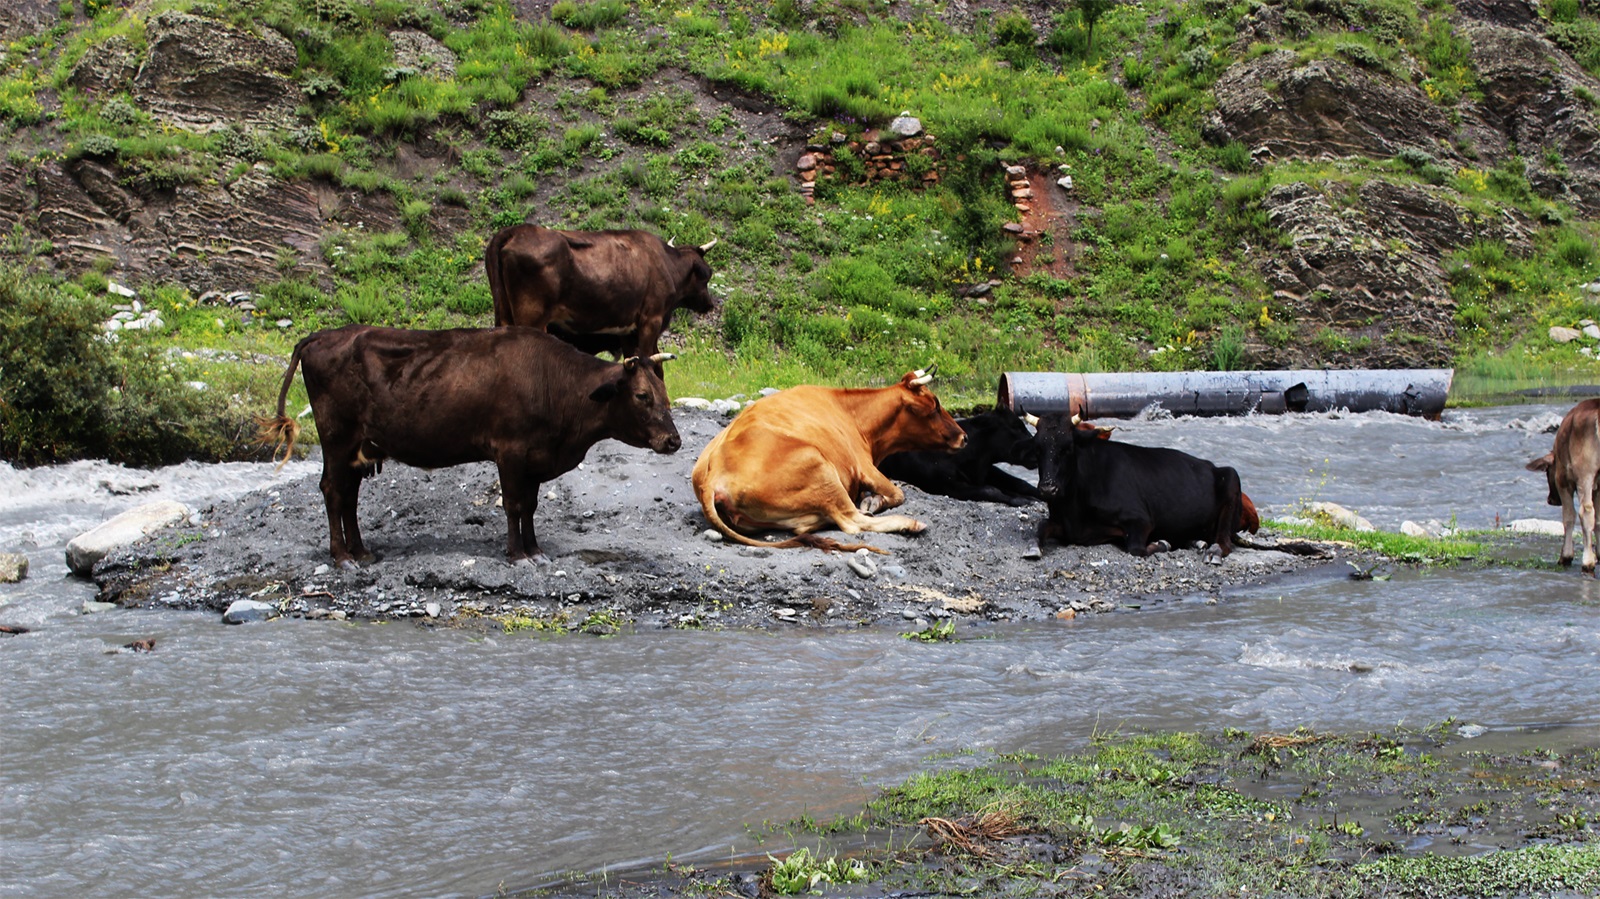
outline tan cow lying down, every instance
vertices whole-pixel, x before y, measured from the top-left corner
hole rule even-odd
[[[1596,533],[1597,476],[1600,472],[1600,399],[1589,399],[1578,404],[1565,415],[1557,431],[1552,452],[1531,461],[1525,466],[1529,470],[1546,472],[1549,491],[1548,504],[1562,506],[1564,541],[1559,561],[1562,566],[1570,566],[1574,555],[1574,518],[1581,518],[1583,550],[1582,572],[1595,575],[1597,562],[1596,540],[1600,538]],[[1574,510],[1574,492],[1578,496],[1579,509]]]
[[[877,464],[890,453],[920,450],[959,450],[966,435],[926,385],[932,378],[931,370],[907,373],[897,385],[879,389],[840,389],[798,385],[754,402],[708,444],[693,469],[693,484],[708,521],[731,540],[750,545],[777,547],[810,546],[824,549],[885,551],[863,544],[843,544],[811,533],[831,526],[852,535],[863,531],[920,533],[925,525],[903,514],[872,517],[871,513],[901,505],[904,491],[879,471]],[[783,529],[797,534],[796,538],[767,544],[740,533]]]

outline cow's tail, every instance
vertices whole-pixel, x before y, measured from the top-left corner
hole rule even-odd
[[[273,446],[273,459],[278,459],[278,447],[283,445],[282,459],[278,461],[277,469],[281,469],[293,455],[294,446],[300,431],[299,424],[285,413],[286,399],[304,347],[314,338],[308,337],[303,339],[295,346],[281,386],[275,416],[264,416],[257,418],[258,431],[256,439],[259,444]]]
[[[512,233],[512,229],[508,227],[500,230],[490,238],[485,251],[486,276],[491,294],[495,327],[510,324],[512,320],[510,301],[506,291],[501,263],[501,256],[504,244],[508,241]]]
[[[1218,547],[1221,555],[1225,557],[1232,551],[1234,535],[1241,527],[1241,499],[1242,491],[1237,471],[1231,467],[1222,467],[1217,470],[1215,479],[1216,503],[1218,514],[1214,541]]]
[[[886,550],[864,543],[847,544],[813,534],[796,535],[786,540],[771,542],[756,540],[737,531],[722,518],[717,502],[716,491],[711,485],[712,478],[708,475],[695,485],[704,515],[714,528],[732,541],[746,545],[768,548],[785,548],[808,547],[830,551],[852,552],[861,549],[881,554],[889,554]]]

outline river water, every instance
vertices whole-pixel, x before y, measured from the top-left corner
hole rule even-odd
[[[548,882],[562,872],[616,871],[674,861],[704,863],[774,848],[745,826],[854,813],[876,788],[928,767],[977,764],[994,752],[1079,750],[1092,733],[1131,728],[1378,729],[1459,719],[1503,734],[1529,728],[1600,743],[1600,586],[1570,570],[1397,569],[1389,581],[1353,581],[1336,567],[1230,593],[1218,604],[1192,602],[1063,622],[970,628],[957,643],[926,645],[886,632],[662,632],[548,639],[294,620],[227,628],[213,614],[124,610],[80,614],[93,588],[67,575],[64,542],[117,511],[159,496],[197,505],[315,470],[315,466],[184,466],[147,472],[84,463],[22,472],[0,466],[0,549],[29,553],[32,577],[0,591],[0,622],[34,629],[0,641],[0,896],[479,896]],[[1118,439],[1177,447],[1236,467],[1265,518],[1318,498],[1354,507],[1383,529],[1432,518],[1478,529],[1521,517],[1559,518],[1525,461],[1548,450],[1553,438],[1515,422],[1564,411],[1564,404],[1452,411],[1439,423],[1382,414],[1130,422]],[[136,637],[157,640],[153,653],[110,652]],[[1559,537],[1540,545],[1553,560]]]

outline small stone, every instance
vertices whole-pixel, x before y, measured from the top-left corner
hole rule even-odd
[[[922,132],[923,126],[918,118],[907,115],[902,115],[892,120],[888,127],[890,133],[902,138],[916,136]]]
[[[1425,537],[1430,536],[1428,529],[1413,521],[1407,520],[1401,523],[1400,528],[1400,533],[1407,536],[1416,537]]]
[[[1002,230],[1009,234],[1019,234],[1023,232],[1024,228],[1020,223],[1012,222],[1008,222],[1003,225]]]
[[[874,577],[877,573],[877,566],[865,549],[861,549],[846,559],[846,565],[860,577],[866,579]]]
[[[1072,177],[1069,174],[1058,179],[1056,182],[1063,190],[1070,191],[1072,190],[1074,185]]]
[[[1566,344],[1578,339],[1582,335],[1579,330],[1571,328],[1559,326],[1553,326],[1548,330],[1548,335],[1551,340],[1560,344]]]
[[[674,405],[686,408],[700,410],[710,410],[713,402],[705,398],[689,396],[691,397],[681,397],[674,401]]]
[[[240,599],[230,604],[222,617],[225,624],[241,624],[249,622],[266,620],[276,616],[278,612],[276,605],[254,600]]]
[[[1308,505],[1305,510],[1314,516],[1324,517],[1336,526],[1346,528],[1360,532],[1371,532],[1377,529],[1367,520],[1354,512],[1335,503],[1327,502],[1315,502]]]
[[[17,583],[27,577],[29,566],[29,560],[27,556],[19,553],[0,553],[0,583]]]
[[[113,603],[89,600],[83,602],[81,609],[82,614],[88,615],[112,610],[118,607]]]
[[[431,618],[438,618],[441,612],[441,605],[437,602],[429,602],[424,605],[424,610],[427,616]]]
[[[115,281],[108,281],[107,288],[107,293],[127,298],[133,298],[137,296],[137,292]]]
[[[724,542],[724,535],[714,528],[707,528],[700,533],[700,537],[707,542],[716,543]]]
[[[289,329],[293,324],[292,319],[280,319],[275,322],[276,327],[283,329]]]
[[[901,617],[906,620],[915,620],[919,617],[920,613],[916,610],[909,608],[904,608],[901,613]]]
[[[1460,726],[1457,730],[1457,733],[1464,738],[1469,739],[1481,736],[1488,732],[1488,728],[1482,725],[1470,724]]]
[[[1591,339],[1600,340],[1600,324],[1589,323],[1582,328],[1583,335]]]
[[[1059,610],[1055,613],[1055,617],[1060,620],[1074,620],[1077,616],[1077,612],[1070,608],[1064,608]]]
[[[803,172],[808,172],[816,169],[817,161],[814,155],[808,153],[800,156],[796,163],[796,170]]]

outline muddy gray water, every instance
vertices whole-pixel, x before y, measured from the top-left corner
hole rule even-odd
[[[767,848],[745,826],[853,812],[874,788],[931,765],[967,765],[1003,751],[1057,752],[1079,748],[1091,734],[1119,728],[1381,729],[1458,718],[1504,737],[1524,728],[1559,728],[1563,740],[1600,741],[1600,586],[1567,570],[1397,569],[1391,581],[1351,582],[1337,567],[1229,592],[1220,603],[1189,602],[1062,623],[973,627],[958,643],[923,645],[884,629],[824,633],[666,632],[551,639],[424,630],[405,624],[338,624],[293,620],[226,628],[208,613],[126,610],[78,615],[92,588],[67,578],[60,549],[68,538],[116,510],[162,495],[197,503],[259,486],[263,467],[199,466],[148,473],[83,464],[25,473],[0,468],[0,549],[28,551],[34,571],[24,584],[0,588],[0,621],[34,629],[0,641],[0,800],[0,896],[481,895],[547,881],[555,872],[627,869],[672,860],[703,862]],[[1177,447],[1235,465],[1265,516],[1286,514],[1300,500],[1332,500],[1357,509],[1383,528],[1430,517],[1476,528],[1521,517],[1552,517],[1541,481],[1520,466],[1549,448],[1551,435],[1513,424],[1564,406],[1453,411],[1440,424],[1382,415],[1131,422],[1118,438]],[[154,653],[107,653],[134,638],[154,638]]]

